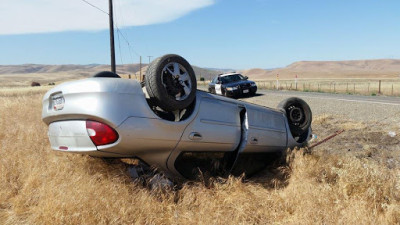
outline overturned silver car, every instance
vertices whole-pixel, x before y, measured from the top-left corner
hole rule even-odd
[[[42,119],[49,127],[48,134],[52,149],[59,151],[86,154],[97,157],[135,157],[164,171],[168,177],[193,178],[203,171],[213,171],[215,175],[251,173],[261,168],[269,153],[281,152],[289,148],[305,145],[310,138],[312,114],[310,108],[302,99],[290,98],[280,103],[277,110],[236,100],[198,90],[194,72],[189,63],[179,55],[166,55],[156,59],[149,65],[144,85],[135,80],[121,79],[117,75],[110,72],[103,72],[91,78],[64,83],[55,87],[47,92],[43,99]]]

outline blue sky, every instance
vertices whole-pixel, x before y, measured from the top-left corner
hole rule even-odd
[[[120,46],[116,34],[117,63],[137,63],[141,54],[144,62],[148,62],[148,56],[159,56],[169,53],[177,53],[186,58],[191,64],[206,67],[241,69],[250,68],[269,68],[282,67],[296,61],[307,60],[340,60],[394,58],[400,58],[400,1],[352,0],[238,0],[196,0],[197,4],[181,8],[186,4],[186,0],[174,0],[171,7],[152,5],[146,8],[147,14],[140,14],[140,18],[136,18],[121,5],[130,0],[114,0],[116,17],[120,26],[129,25],[120,31],[129,41],[131,49],[120,35]],[[13,26],[13,17],[6,23],[12,27],[22,28],[8,34],[1,23],[5,32],[0,33],[0,64],[22,64],[26,63],[47,64],[89,64],[94,63],[109,64],[109,43],[107,25],[107,15],[79,0],[68,0],[78,2],[81,10],[102,18],[104,26],[88,22],[86,27],[68,27],[71,20],[55,16],[58,12],[53,12],[50,27],[54,26],[54,30],[41,27],[35,28],[33,18],[23,18]],[[106,0],[87,0],[106,9]],[[16,5],[10,8],[10,15],[15,14]],[[151,15],[161,15],[164,10],[166,14],[158,18],[151,17]],[[81,21],[85,21],[87,17],[77,18]],[[66,26],[66,32],[58,28]],[[4,11],[6,6],[1,6],[0,11]],[[139,2],[142,0],[131,0],[131,2]],[[169,0],[157,0],[168,3]],[[0,18],[1,22],[8,18]],[[54,24],[63,24],[58,27]],[[15,0],[24,2],[28,0]]]

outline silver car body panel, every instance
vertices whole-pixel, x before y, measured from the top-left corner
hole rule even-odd
[[[195,103],[193,111],[189,117],[182,121],[176,122],[163,119],[157,116],[150,107],[139,82],[132,80],[112,78],[90,78],[82,80],[74,81],[61,84],[48,91],[43,98],[42,120],[49,125],[49,139],[54,150],[60,150],[60,145],[69,149],[64,151],[91,155],[99,157],[138,157],[150,165],[154,165],[174,175],[180,175],[174,168],[175,159],[184,151],[211,151],[226,152],[238,150],[243,153],[250,152],[263,152],[282,151],[300,145],[292,137],[285,114],[281,111],[199,91],[197,91]],[[91,141],[87,133],[85,125],[85,120],[93,120],[105,123],[115,129],[119,135],[118,141],[110,145],[96,147]],[[246,114],[244,122],[239,115],[244,110]]]
[[[112,78],[90,78],[87,79],[63,83],[55,87],[46,93],[43,99],[42,117],[44,122],[48,124],[53,121],[56,121],[62,118],[62,120],[87,119],[94,118],[106,123],[114,128],[119,126],[123,121],[129,117],[157,118],[157,116],[150,110],[143,93],[141,86],[137,81]],[[52,108],[51,97],[57,94],[62,94],[65,100],[64,107],[62,110],[55,110]]]
[[[58,121],[60,122],[50,123],[49,128],[48,134],[50,142],[52,149],[62,151],[68,151],[70,150],[78,152],[84,152],[97,151],[96,147],[91,140],[86,129],[86,121]]]

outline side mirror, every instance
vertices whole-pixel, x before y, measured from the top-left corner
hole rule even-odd
[[[217,80],[216,83],[217,84],[221,84],[221,81]]]
[[[243,77],[245,78],[243,79],[248,80],[248,77],[246,76]]]

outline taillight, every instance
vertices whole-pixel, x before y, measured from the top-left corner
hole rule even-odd
[[[114,129],[107,125],[96,121],[92,121],[88,120],[87,122],[86,120],[86,127],[88,134],[95,145],[98,146],[104,145],[111,144],[117,141],[118,139],[118,134]]]

